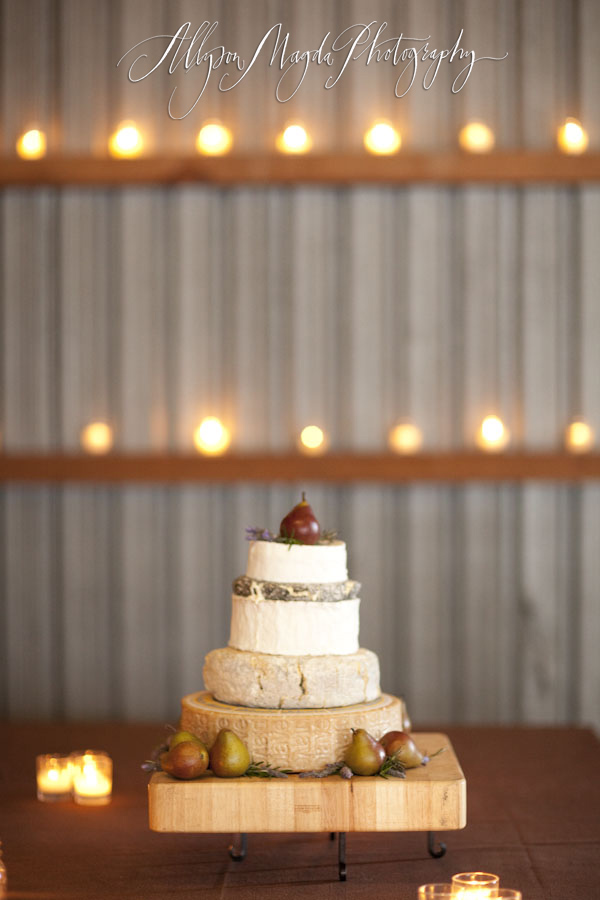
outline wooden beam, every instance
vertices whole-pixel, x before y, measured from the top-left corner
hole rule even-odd
[[[515,453],[491,454],[472,452],[443,452],[401,456],[387,453],[371,454],[332,453],[317,457],[294,454],[230,454],[213,458],[196,455],[114,454],[103,456],[69,455],[0,455],[0,482],[45,483],[85,482],[90,483],[150,483],[317,482],[342,483],[364,482],[397,483],[428,481],[436,482],[569,481],[573,482],[600,479],[600,454],[536,453]]]
[[[600,181],[600,153],[589,153],[579,156],[569,156],[556,152],[500,151],[488,154],[471,154],[456,152],[436,152],[426,153],[404,152],[388,157],[376,157],[365,154],[340,154],[293,156],[276,154],[232,155],[221,157],[183,157],[171,156],[143,157],[133,160],[98,157],[47,157],[40,160],[25,161],[15,157],[0,158],[0,186],[34,187],[41,185],[74,185],[111,186],[200,182],[224,186],[243,184],[325,184],[329,185],[441,183],[452,184],[477,183],[579,183]]]

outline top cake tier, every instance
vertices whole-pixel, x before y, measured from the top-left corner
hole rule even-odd
[[[290,544],[267,541],[252,541],[249,546],[246,575],[254,580],[295,584],[309,584],[342,582],[348,579],[346,546],[344,541],[335,541],[325,544],[306,545],[302,544]]]

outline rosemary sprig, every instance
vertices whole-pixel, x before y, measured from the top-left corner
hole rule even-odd
[[[387,779],[388,777],[405,778],[405,767],[400,761],[393,756],[387,756],[377,775]]]
[[[258,762],[252,761],[244,774],[244,777],[275,778],[287,778],[288,774],[290,774],[290,770],[274,767],[262,761]]]

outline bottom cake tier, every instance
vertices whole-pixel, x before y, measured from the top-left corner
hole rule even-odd
[[[210,747],[221,729],[231,730],[245,742],[254,761],[261,761],[297,772],[311,770],[341,759],[351,739],[351,728],[363,728],[378,740],[386,731],[410,729],[410,725],[404,701],[400,698],[384,694],[376,700],[351,706],[319,709],[257,709],[230,705],[217,701],[206,691],[185,696],[182,700],[181,728],[195,734]]]

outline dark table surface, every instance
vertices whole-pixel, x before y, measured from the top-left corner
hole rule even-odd
[[[229,835],[156,834],[148,830],[146,776],[139,766],[164,733],[162,725],[101,723],[0,723],[0,728],[0,833],[9,880],[8,897],[35,900],[55,898],[195,898],[200,895],[268,900],[277,898],[340,897],[416,900],[419,883],[449,880],[453,872],[482,870],[499,874],[502,886],[520,888],[525,900],[598,900],[600,896],[600,742],[590,730],[570,728],[424,727],[418,730],[441,730],[450,736],[467,778],[468,824],[464,830],[442,834],[449,850],[439,861],[428,856],[424,834],[349,834],[347,840],[348,882],[338,882],[336,846],[322,834],[249,835],[249,855],[243,863],[232,862],[228,854]],[[42,752],[65,752],[86,747],[108,750],[115,763],[113,802],[107,807],[81,807],[72,803],[44,804],[36,800],[34,757]]]

